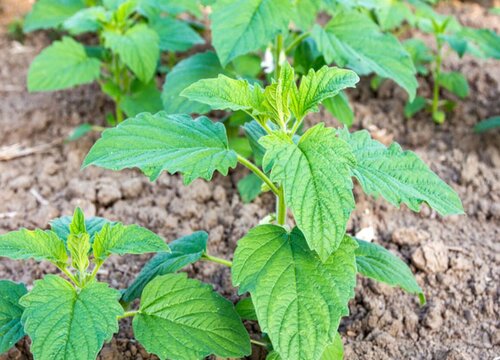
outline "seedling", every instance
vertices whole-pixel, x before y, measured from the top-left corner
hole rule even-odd
[[[141,114],[105,131],[87,155],[83,166],[95,165],[110,169],[139,168],[152,180],[156,180],[162,171],[182,174],[187,185],[198,177],[209,181],[215,171],[225,174],[239,163],[251,170],[276,197],[276,210],[239,240],[232,262],[215,258],[206,259],[231,267],[232,281],[242,295],[249,292],[252,298],[237,306],[243,317],[257,320],[265,336],[255,342],[272,350],[272,359],[310,359],[341,358],[342,342],[337,332],[341,317],[348,315],[348,301],[353,297],[357,273],[404,289],[419,296],[421,303],[426,302],[423,293],[406,264],[381,246],[356,239],[346,233],[347,222],[355,206],[352,177],[356,178],[365,192],[376,197],[381,196],[396,206],[404,204],[416,212],[425,203],[442,215],[463,213],[461,202],[456,193],[435,174],[412,152],[403,150],[395,143],[388,147],[371,138],[366,130],[351,133],[346,129],[334,129],[320,123],[308,129],[300,136],[297,131],[308,114],[317,110],[320,103],[357,83],[359,78],[353,71],[332,67],[310,70],[297,85],[294,71],[287,62],[276,71],[279,75],[265,90],[259,85],[221,75],[217,78],[198,81],[182,92],[191,100],[205,104],[213,109],[243,111],[254,119],[244,129],[256,153],[262,154],[262,168],[229,147],[225,127],[202,116],[194,120],[189,115],[170,115],[164,112]],[[288,209],[292,212],[295,225],[292,229]]]
[[[232,303],[224,299],[208,285],[174,272],[191,262],[210,256],[206,254],[207,233],[198,232],[172,242],[172,247],[167,246],[163,239],[146,229],[135,225],[124,225],[97,217],[85,219],[81,209],[76,209],[72,218],[66,217],[56,219],[51,222],[51,230],[21,230],[0,235],[0,255],[14,259],[32,259],[50,262],[62,272],[63,276],[49,275],[37,281],[29,292],[25,285],[6,280],[0,280],[0,353],[7,351],[26,334],[32,339],[31,350],[35,359],[73,359],[92,360],[96,358],[104,342],[109,341],[119,328],[119,319],[134,317],[133,326],[135,336],[144,347],[164,358],[181,359],[201,358],[213,354],[223,357],[235,357],[250,351],[249,337]],[[97,279],[98,271],[110,255],[140,254],[157,252],[150,265],[161,260],[161,265],[146,268],[128,290],[122,293]],[[140,297],[141,301],[138,310],[127,310],[130,301]]]
[[[133,116],[142,111],[160,111],[163,107],[160,92],[157,88],[155,76],[160,59],[160,51],[184,51],[204,41],[187,22],[176,19],[175,15],[181,11],[197,11],[197,7],[171,4],[162,4],[162,2],[129,0],[125,1],[92,1],[87,8],[82,1],[39,0],[25,20],[25,32],[39,29],[56,28],[67,32],[72,36],[65,36],[44,50],[31,64],[28,75],[28,91],[50,91],[64,89],[97,81],[102,91],[115,101],[115,114],[107,117],[109,124],[121,123],[125,115]],[[94,34],[98,44],[86,46],[73,38],[82,34]],[[73,134],[73,138],[96,128],[85,125]]]

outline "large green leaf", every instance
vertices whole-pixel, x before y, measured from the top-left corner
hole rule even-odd
[[[208,236],[207,232],[199,231],[183,237],[169,243],[170,252],[164,252],[156,254],[142,269],[133,282],[126,290],[122,296],[123,301],[130,302],[140,297],[145,286],[153,279],[157,276],[175,272],[181,269],[187,265],[198,261],[206,250]]]
[[[420,300],[421,304],[425,304],[425,297],[421,289],[408,266],[398,257],[394,255],[389,251],[379,245],[361,240],[357,239],[358,247],[355,252],[358,271],[365,276],[388,284],[392,286],[398,286],[410,293],[418,295]]]
[[[159,45],[161,50],[166,51],[185,51],[195,45],[204,43],[203,38],[185,22],[168,17],[161,17],[153,22],[151,26],[157,33],[160,40]]]
[[[72,216],[63,216],[50,221],[51,230],[55,232],[59,238],[66,242],[69,235],[70,231],[69,227],[72,220]],[[91,217],[85,219],[85,228],[90,237],[90,241],[93,242],[95,234],[99,232],[106,223],[115,224],[104,218],[98,217]]]
[[[305,31],[309,30],[313,24],[322,5],[322,0],[292,0],[293,6],[293,11],[292,18],[295,24],[300,28]]]
[[[78,85],[90,83],[99,77],[101,64],[98,59],[87,57],[84,46],[69,37],[64,37],[61,41],[57,41],[42,51],[31,64],[28,73],[28,91],[50,91],[68,88]]]
[[[233,59],[240,55],[245,54],[258,49],[266,45],[273,40],[278,33],[286,31],[291,17],[291,5],[289,0],[218,0],[214,6],[212,16],[211,14],[213,44],[216,50],[218,56],[223,66],[225,66]]]
[[[188,115],[169,115],[164,112],[154,114],[144,113],[123,122],[116,127],[103,132],[102,136],[91,149],[82,166],[95,165],[114,170],[136,167],[140,168],[151,180],[155,180],[164,169],[173,174],[180,171],[184,176],[184,182],[188,184],[197,178],[210,179],[216,170],[227,176],[229,168],[234,168],[237,163],[237,157],[235,152],[229,149],[227,137],[223,123],[214,123],[204,116],[194,120]]]
[[[326,347],[320,359],[321,360],[343,360],[343,345],[342,340],[340,334],[337,333],[334,342]],[[272,351],[267,355],[266,360],[281,360],[281,358],[276,351]]]
[[[36,359],[66,359],[95,360],[104,342],[110,340],[113,334],[119,330],[117,317],[123,314],[124,310],[118,301],[120,294],[117,290],[111,289],[106,283],[93,282],[78,291],[67,281],[57,276],[48,275],[42,280],[37,280],[32,291],[20,299],[20,304],[26,308],[21,318],[26,332],[32,340],[31,351]]]
[[[27,32],[42,29],[54,28],[62,24],[65,20],[69,18],[79,11],[85,8],[85,0],[37,0],[35,3],[31,12],[26,17],[24,24],[24,31]]]
[[[95,235],[95,239],[93,245],[93,251],[95,259],[99,261],[103,261],[111,254],[116,254],[120,255],[129,254],[140,254],[153,252],[168,251],[168,247],[162,238],[149,230],[137,225],[125,225],[118,223],[113,225],[105,224],[101,231]]]
[[[216,55],[212,52],[206,52],[194,55],[178,63],[167,76],[165,82],[163,89],[162,98],[164,106],[166,112],[171,113],[198,113],[200,114],[208,112],[211,108],[205,104],[189,100],[185,97],[180,95],[182,91],[192,84],[199,80],[204,79],[213,78],[224,72]]]
[[[250,354],[251,350],[249,336],[233,306],[233,304],[214,291],[211,286],[192,279],[188,279],[185,274],[167,274],[156,278],[148,284],[144,290],[138,315],[134,318],[133,325],[135,335],[138,340],[148,351],[158,355],[162,358],[185,359],[201,359],[211,354],[225,358],[239,358]]]
[[[404,202],[412,211],[419,211],[421,203],[425,202],[442,215],[463,214],[463,208],[460,200],[455,191],[435,174],[429,168],[417,155],[410,151],[403,151],[398,144],[394,143],[388,148],[381,143],[372,139],[366,130],[360,131],[350,134],[346,129],[340,132],[340,137],[348,142],[357,160],[356,166],[352,170],[352,174],[357,178],[365,193],[376,196],[382,196],[393,205],[398,206]]]
[[[408,92],[410,99],[414,98],[418,84],[415,75],[415,69],[410,56],[394,35],[382,33],[377,26],[367,15],[354,10],[346,10],[337,13],[324,29],[317,25],[313,27],[312,35],[328,63],[334,62],[341,67],[348,66],[359,74],[363,75],[373,72],[383,77],[392,79]]]
[[[348,219],[355,205],[352,190],[353,185],[349,168],[355,165],[355,159],[347,142],[336,137],[334,129],[326,127],[321,123],[306,131],[297,143],[290,140],[288,136],[280,132],[275,132],[271,135],[263,137],[260,142],[267,150],[263,162],[264,168],[268,168],[269,164],[273,162],[271,177],[273,181],[283,184],[285,194],[286,204],[291,208],[298,226],[302,231],[311,249],[316,251],[322,260],[326,260],[332,252],[336,250],[344,236]]]
[[[0,235],[0,256],[7,257],[14,259],[27,259],[32,258],[39,261],[43,260],[47,260],[56,264],[66,264],[68,257],[64,243],[53,231],[44,231],[39,229],[33,230],[23,229]]]
[[[148,83],[154,75],[159,58],[160,51],[159,46],[159,38],[156,32],[144,24],[139,24],[129,28],[124,34],[109,30],[103,33],[105,45],[120,56],[121,59],[140,80],[144,83]]]
[[[24,329],[21,323],[21,318],[24,308],[19,303],[20,298],[28,292],[24,284],[19,284],[6,280],[0,280],[0,354],[1,354],[7,351],[17,343],[24,335]]]
[[[342,90],[349,87],[354,87],[359,80],[359,77],[353,71],[325,66],[317,71],[310,69],[308,74],[302,77],[298,93],[292,97],[292,110],[296,118],[300,120],[309,112],[318,111],[318,105],[324,100],[338,94]]]
[[[240,287],[239,293],[250,291],[262,331],[268,334],[275,349],[283,359],[291,360],[306,359],[320,359],[326,347],[334,341],[341,317],[349,314],[348,302],[354,295],[354,289],[356,282],[356,268],[354,252],[357,246],[356,242],[346,236],[337,250],[324,262],[313,252],[309,249],[301,232],[296,227],[290,234],[282,227],[274,225],[260,225],[253,229],[239,242],[235,253],[232,270],[233,284]]]

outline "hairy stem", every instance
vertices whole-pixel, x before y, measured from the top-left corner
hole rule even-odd
[[[298,36],[287,46],[285,50],[285,54],[288,54],[305,39],[310,36],[310,32],[304,32]]]
[[[135,316],[138,312],[137,310],[132,310],[134,311],[128,311],[124,312],[124,314],[120,316],[117,317],[118,321],[119,320],[126,318]]]
[[[224,265],[228,267],[232,267],[232,263],[231,261],[220,258],[205,253],[202,255],[202,259],[216,263],[218,263]]]
[[[263,181],[267,185],[268,185],[271,190],[275,195],[279,195],[279,190],[275,185],[264,172],[263,172],[254,164],[241,155],[237,154],[237,158],[240,163],[249,169]]]
[[[279,78],[280,74],[281,66],[281,54],[283,50],[283,43],[284,43],[282,34],[278,34],[276,39],[276,43],[275,64],[275,79]]]
[[[279,190],[276,201],[277,203],[277,211],[276,209],[277,216],[277,220],[278,224],[282,226],[286,224],[287,210],[285,202],[285,199],[283,187],[280,187]]]

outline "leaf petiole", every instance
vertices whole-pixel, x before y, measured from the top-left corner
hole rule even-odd
[[[210,262],[218,263],[224,265],[228,267],[232,267],[232,263],[231,261],[220,258],[213,256],[210,255],[206,253],[204,253],[201,258],[203,260],[212,261]]]
[[[241,164],[249,169],[263,181],[271,190],[275,195],[279,196],[279,190],[276,186],[263,171],[262,171],[254,164],[239,154],[237,154],[237,159]]]
[[[138,310],[134,310],[132,311],[128,311],[124,312],[124,314],[117,317],[118,320],[124,319],[125,318],[132,317],[139,313],[139,311]]]

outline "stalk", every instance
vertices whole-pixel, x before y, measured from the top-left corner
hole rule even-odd
[[[283,227],[286,223],[287,211],[286,207],[284,194],[283,187],[279,187],[279,193],[276,198],[276,202],[277,210],[276,208],[277,218],[277,223]]]
[[[304,32],[295,38],[285,50],[285,54],[288,54],[305,39],[310,36],[310,32]]]
[[[433,91],[432,114],[435,114],[439,109],[439,98],[440,86],[440,82],[439,78],[441,73],[442,59],[442,49],[443,45],[441,40],[436,36],[437,47],[437,51],[436,62],[434,71],[433,75],[434,79]]]
[[[275,65],[275,79],[279,78],[280,74],[281,66],[281,54],[283,50],[283,42],[284,44],[283,36],[282,34],[278,34],[276,41]]]
[[[218,257],[212,256],[206,253],[205,252],[202,256],[202,259],[216,263],[218,263],[228,267],[232,267],[232,262],[228,260],[223,259]]]
[[[124,318],[136,316],[135,315],[139,312],[136,310],[132,311],[128,311],[124,312],[124,314],[120,316],[117,317],[118,320],[124,319]]]
[[[279,195],[279,190],[275,185],[264,172],[263,172],[254,164],[242,156],[238,154],[237,155],[237,160],[243,165],[249,169],[263,181],[271,190],[275,195]]]

